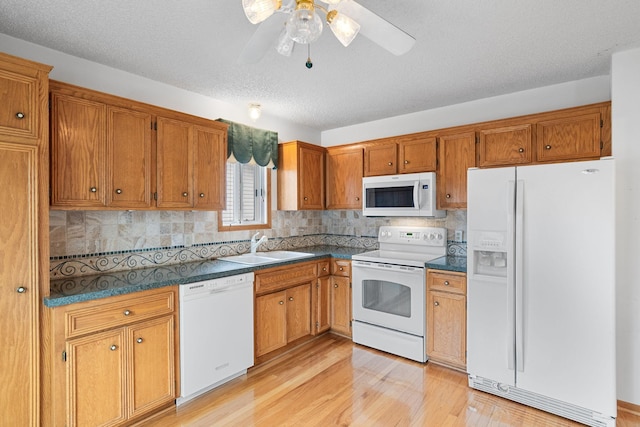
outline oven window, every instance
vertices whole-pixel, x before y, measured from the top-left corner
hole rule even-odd
[[[412,208],[416,206],[414,199],[414,185],[407,185],[409,186],[373,188],[366,188],[366,207],[371,208],[398,208],[407,207]]]
[[[363,290],[363,297],[362,306],[367,309],[399,316],[411,318],[411,289],[407,286],[392,282],[381,280],[364,280],[362,284]]]

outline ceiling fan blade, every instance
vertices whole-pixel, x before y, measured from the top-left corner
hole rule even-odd
[[[288,15],[284,13],[276,13],[260,24],[248,42],[243,49],[238,59],[238,63],[243,64],[250,64],[259,62],[262,59],[269,48],[273,47],[278,36],[283,27]]]
[[[339,13],[343,13],[360,24],[360,33],[375,43],[394,54],[399,56],[405,54],[412,48],[415,43],[415,38],[371,11],[352,0],[343,0],[335,6]]]

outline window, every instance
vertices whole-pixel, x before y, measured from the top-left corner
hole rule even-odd
[[[270,228],[270,206],[268,194],[268,189],[270,182],[269,169],[253,164],[243,164],[229,161],[226,165],[226,208],[219,216],[219,230]]]

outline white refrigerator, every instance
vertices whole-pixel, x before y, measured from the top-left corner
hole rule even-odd
[[[614,159],[487,169],[469,169],[468,174],[468,260],[467,365],[470,387],[500,396],[592,426],[615,426],[616,408],[615,370]]]

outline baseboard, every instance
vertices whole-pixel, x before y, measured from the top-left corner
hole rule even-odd
[[[625,401],[618,400],[617,405],[618,411],[622,411],[630,413],[637,416],[640,416],[640,405],[633,404]]]

